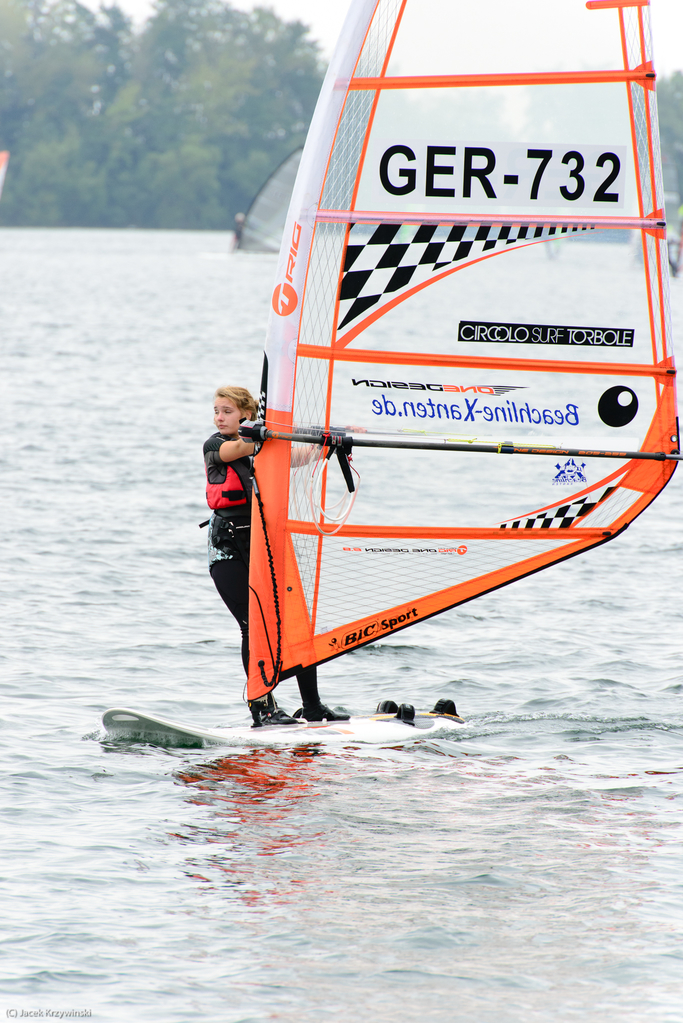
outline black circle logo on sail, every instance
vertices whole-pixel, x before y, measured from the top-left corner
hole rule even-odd
[[[633,390],[624,386],[614,386],[605,391],[598,402],[598,413],[602,421],[610,427],[622,427],[630,423],[637,414],[639,404],[637,396]]]

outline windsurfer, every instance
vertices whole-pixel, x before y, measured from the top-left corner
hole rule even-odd
[[[252,489],[251,468],[254,445],[238,437],[239,423],[256,417],[257,405],[249,391],[240,387],[219,387],[214,396],[214,421],[217,431],[205,443],[203,448],[207,479],[207,501],[213,513],[210,520],[208,548],[210,573],[218,592],[240,627],[242,638],[242,661],[247,675],[249,659],[249,630],[248,619],[249,597],[249,549]],[[314,665],[299,673],[297,679],[302,700],[301,716],[309,721],[348,720],[348,715],[332,710],[321,703],[317,685],[317,670]],[[255,726],[296,724],[298,720],[279,709],[271,693],[249,703]]]
[[[234,221],[234,229],[233,250],[238,248],[242,237],[246,216],[243,212],[239,212],[235,214]]]

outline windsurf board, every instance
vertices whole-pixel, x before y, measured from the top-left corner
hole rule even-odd
[[[407,722],[390,713],[379,713],[367,716],[352,716],[348,721],[322,722],[308,722],[303,719],[295,725],[282,725],[255,727],[222,727],[208,728],[153,716],[126,708],[113,708],[104,713],[102,721],[108,735],[114,738],[145,742],[157,745],[199,747],[215,745],[230,745],[247,741],[262,744],[295,744],[315,742],[358,742],[379,744],[412,741],[434,734],[460,729],[466,722],[459,716],[417,711],[412,722]]]

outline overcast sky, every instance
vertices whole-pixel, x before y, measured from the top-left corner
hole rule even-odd
[[[310,26],[313,37],[321,43],[325,55],[329,57],[338,36],[344,17],[349,5],[349,0],[268,0],[256,4],[247,0],[233,0],[233,6],[246,10],[258,5],[272,8],[284,20],[299,20]],[[667,75],[676,70],[683,70],[683,0],[651,0],[654,38],[654,53],[657,72]],[[140,24],[153,8],[150,0],[119,0],[120,6]],[[85,0],[88,6],[95,9],[99,6],[97,0]],[[508,4],[515,0],[501,0],[501,3]]]

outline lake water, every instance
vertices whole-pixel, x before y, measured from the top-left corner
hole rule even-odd
[[[0,233],[0,332],[2,337],[3,619],[0,757],[6,819],[0,836],[3,932],[0,1016],[14,1018],[64,1013],[114,1023],[260,1023],[270,1021],[525,1023],[683,1021],[683,494],[680,474],[647,512],[612,543],[333,662],[320,671],[323,698],[363,714],[385,697],[429,707],[440,696],[453,697],[468,723],[456,736],[391,748],[363,746],[176,750],[108,741],[99,722],[106,707],[125,706],[208,725],[246,723],[237,631],[206,572],[201,442],[210,434],[213,389],[228,380],[257,388],[275,258],[230,253],[230,235],[222,233],[3,229]],[[671,282],[674,324],[683,327],[683,280]],[[277,691],[287,710],[296,705],[292,682]],[[560,282],[572,291],[570,260]]]

